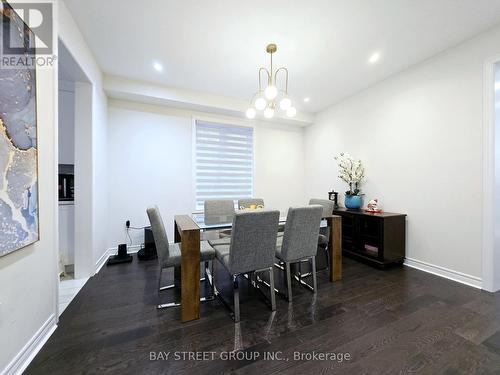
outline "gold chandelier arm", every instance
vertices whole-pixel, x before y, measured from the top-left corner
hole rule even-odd
[[[272,83],[273,67],[273,52],[271,52],[270,55],[270,76],[269,85],[272,85],[273,81]],[[275,78],[276,80],[276,77]]]
[[[275,77],[275,83],[277,87],[277,83],[278,73],[281,71],[283,71],[285,75],[285,92],[288,96],[288,75],[289,77],[288,69],[285,67],[280,67],[280,68],[276,70]]]
[[[258,72],[259,78],[258,76],[259,84],[259,91],[262,91],[261,78],[261,73],[264,71],[267,75],[268,80],[268,84],[269,84],[271,80],[271,76],[269,72],[266,68],[262,67],[261,67]]]

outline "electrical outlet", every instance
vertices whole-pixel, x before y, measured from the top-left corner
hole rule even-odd
[[[130,228],[130,220],[127,220],[126,223],[126,228]]]

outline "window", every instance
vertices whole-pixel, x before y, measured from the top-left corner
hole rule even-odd
[[[203,209],[204,201],[208,199],[231,199],[248,198],[253,196],[253,129],[249,127],[243,127],[210,123],[196,120],[195,149],[195,190],[196,210]]]

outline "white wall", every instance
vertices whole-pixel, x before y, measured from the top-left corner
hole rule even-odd
[[[173,214],[190,214],[194,210],[193,175],[192,132],[193,116],[213,121],[219,120],[240,125],[250,123],[239,119],[209,115],[190,111],[145,104],[112,100],[109,104],[108,114],[109,132],[108,145],[109,197],[108,248],[114,248],[118,243],[127,242],[124,229],[126,220],[130,218],[132,226],[143,226],[149,224],[145,210],[150,204],[157,204],[162,212],[169,237],[173,241]],[[303,129],[298,127],[257,123],[255,127],[255,196],[263,197],[269,207],[283,208],[304,203],[303,180]],[[143,241],[143,231],[132,231],[133,242],[136,246]]]
[[[37,69],[37,122],[38,156],[39,220],[40,240],[34,244],[0,258],[0,374],[5,370],[14,371],[19,368],[29,355],[30,350],[37,344],[33,339],[41,337],[55,327],[57,317],[56,310],[57,270],[57,234],[56,230],[57,214],[57,147],[56,142],[57,126],[56,106],[57,94],[57,83],[54,69]],[[36,335],[41,331],[41,336]]]
[[[407,241],[407,258],[414,259],[416,264],[433,271],[442,272],[475,285],[479,285],[482,274],[482,106],[483,67],[485,60],[500,52],[500,29],[497,28],[401,73],[318,114],[316,123],[305,131],[305,140],[307,195],[317,195],[334,188],[343,192],[347,188],[337,177],[337,169],[333,156],[343,150],[363,160],[367,177],[363,189],[368,199],[378,196],[386,210],[408,214]]]
[[[94,213],[93,202],[95,196],[93,178],[93,123],[92,119],[93,105],[93,89],[91,84],[79,82],[75,84],[75,168],[74,193],[75,197],[74,201],[75,249],[75,278],[84,278],[93,275],[95,261],[92,249],[93,249],[95,237],[93,217]]]
[[[254,196],[264,198],[266,206],[283,210],[293,206],[307,204],[309,200],[305,198],[304,185],[304,159],[303,128],[276,124],[262,123],[255,126],[255,167]]]
[[[29,362],[56,326],[57,320],[58,255],[57,210],[57,166],[58,162],[57,127],[57,101],[58,87],[56,70],[39,69],[37,73],[37,108],[39,160],[39,201],[40,241],[23,249],[0,258],[0,358],[0,373],[21,371]],[[94,202],[89,201],[93,214],[94,238],[93,236],[92,258],[97,259],[99,255],[105,251],[106,219],[107,178],[104,172],[106,163],[106,98],[102,89],[102,80],[101,73],[92,55],[63,2],[57,2],[55,31],[91,79],[93,87],[93,111],[91,129],[100,139],[94,139],[91,149],[95,177],[91,178],[97,197]]]
[[[103,80],[102,73],[95,59],[87,45],[74,20],[62,0],[58,3],[59,23],[59,37],[90,82],[91,107],[91,117],[87,118],[88,113],[84,113],[82,118],[78,118],[82,112],[78,110],[78,106],[81,101],[76,100],[76,125],[83,124],[84,129],[75,129],[77,136],[77,143],[75,147],[75,225],[81,229],[76,231],[76,252],[78,252],[78,246],[92,252],[85,263],[90,259],[87,275],[81,274],[80,276],[90,276],[96,268],[99,261],[106,251],[107,225],[107,173],[106,169],[107,143],[107,98],[103,90]],[[85,94],[86,88],[80,84],[81,94]],[[89,228],[84,231],[80,228]],[[78,181],[84,181],[80,185]],[[78,270],[78,264],[74,265]],[[87,135],[82,133],[88,131]]]
[[[75,136],[74,130],[75,116],[75,101],[74,84],[73,82],[63,81],[59,80],[58,101],[58,148],[59,164],[74,164],[74,158]]]
[[[107,168],[108,164],[107,160],[108,150],[108,132],[107,97],[102,88],[102,81],[95,81],[93,95],[93,116],[92,121],[94,125],[93,130],[93,206],[93,227],[94,239],[93,244],[94,264],[97,269],[103,259],[106,260],[108,229],[108,172]]]

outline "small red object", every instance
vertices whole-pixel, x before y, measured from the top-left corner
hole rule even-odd
[[[382,211],[382,207],[381,209],[378,205],[378,199],[372,199],[374,200],[370,200],[366,208],[365,209],[366,212],[377,213],[383,212]]]

